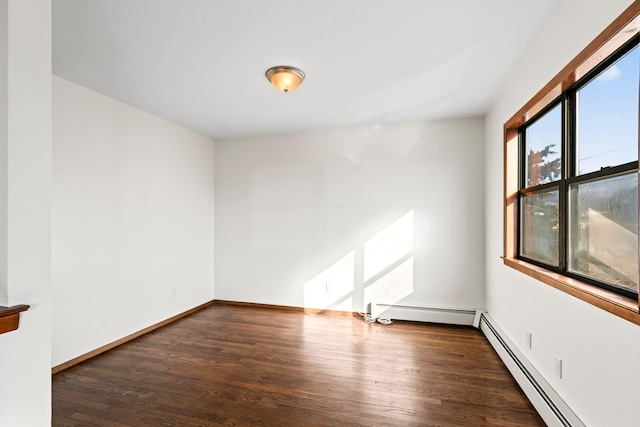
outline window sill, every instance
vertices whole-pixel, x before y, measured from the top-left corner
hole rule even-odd
[[[517,259],[506,257],[502,257],[504,264],[555,288],[635,324],[640,325],[640,315],[638,301],[622,296],[616,294],[568,277],[555,273],[549,271],[526,262]]]
[[[27,305],[18,305],[11,307],[6,307],[0,306],[0,334],[12,331],[18,329],[20,316],[20,313],[29,309],[31,307]]]

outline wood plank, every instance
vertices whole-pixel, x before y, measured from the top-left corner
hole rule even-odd
[[[53,376],[53,426],[196,426],[219,425],[255,426],[426,426],[545,426],[480,331],[472,328],[396,321],[393,325],[367,324],[358,318],[330,313],[308,313],[264,307],[214,303],[198,312],[61,372]]]

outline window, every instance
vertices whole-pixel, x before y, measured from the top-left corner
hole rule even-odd
[[[638,122],[640,86],[640,49],[637,35],[562,94],[560,98],[519,129],[520,172],[518,254],[519,258],[543,267],[632,298],[638,298]]]
[[[624,12],[504,125],[504,264],[587,302],[640,325],[640,311],[638,301],[638,218],[638,162],[640,99],[640,2],[633,2]]]

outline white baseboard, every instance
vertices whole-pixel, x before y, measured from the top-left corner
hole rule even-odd
[[[478,326],[475,320],[477,316],[478,310],[474,309],[457,309],[447,308],[407,306],[386,304],[371,302],[371,317],[376,318],[384,318],[398,320],[403,320],[425,322],[451,324],[473,326]]]
[[[480,315],[480,328],[522,389],[526,395],[548,426],[553,427],[586,427],[581,421],[525,356],[500,328],[487,312]]]

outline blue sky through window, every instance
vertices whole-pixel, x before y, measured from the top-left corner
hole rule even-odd
[[[577,175],[597,171],[604,167],[621,165],[638,159],[638,146],[640,78],[640,45],[636,47],[581,88],[577,94]],[[543,150],[546,146],[553,145],[553,149],[556,153],[545,158],[546,163],[560,157],[561,137],[561,108],[559,104],[526,129],[526,154]],[[549,182],[548,178],[542,182]]]
[[[578,175],[599,170],[604,167],[627,163],[638,159],[638,100],[640,89],[640,48],[636,47],[622,58],[581,89],[578,93],[578,150],[577,154],[578,166]]]

